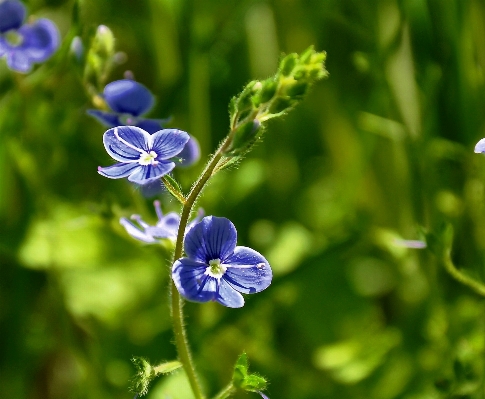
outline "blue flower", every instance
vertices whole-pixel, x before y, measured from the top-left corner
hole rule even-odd
[[[166,129],[158,131],[152,135],[140,128],[133,126],[119,126],[106,131],[103,136],[103,140],[105,148],[109,155],[120,163],[106,167],[98,167],[98,173],[106,177],[114,179],[128,177],[129,181],[139,184],[146,184],[155,180],[170,172],[176,165],[171,159],[180,153],[189,139],[189,135],[185,132],[175,129]]]
[[[266,259],[259,253],[252,249],[241,246],[236,246],[237,232],[232,222],[225,218],[207,216],[187,232],[184,243],[184,249],[187,256],[176,261],[172,268],[172,278],[180,294],[188,300],[198,302],[216,301],[227,307],[238,308],[244,306],[244,297],[239,293],[250,294],[260,292],[270,285],[272,278],[272,271]]]
[[[154,205],[158,220],[156,224],[152,226],[143,221],[139,215],[132,215],[131,219],[137,222],[137,226],[126,218],[121,218],[120,223],[132,237],[146,243],[154,243],[159,242],[160,239],[168,239],[175,241],[176,239],[180,222],[180,217],[176,212],[171,212],[166,215],[163,215],[159,200],[154,201]],[[197,216],[188,224],[186,232],[198,222],[203,213],[203,209],[200,209]]]
[[[103,93],[103,97],[110,108],[113,112],[107,112],[93,109],[87,110],[87,113],[95,118],[105,126],[109,127],[113,127],[125,125],[136,126],[152,134],[162,129],[170,119],[148,119],[143,117],[146,113],[150,111],[154,103],[154,98],[151,92],[142,84],[130,79],[123,79],[112,82],[105,86]],[[181,166],[189,166],[196,162],[200,157],[200,151],[198,143],[191,136],[185,147],[178,157],[178,161]]]
[[[21,72],[28,72],[32,68],[32,64],[46,61],[55,51],[59,45],[59,33],[54,23],[48,19],[41,18],[30,24],[24,24],[26,14],[26,10],[23,4],[16,0],[6,0],[0,3],[0,57],[6,57],[8,68]]]

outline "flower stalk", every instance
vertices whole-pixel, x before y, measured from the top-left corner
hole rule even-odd
[[[203,394],[189,347],[184,325],[183,306],[183,300],[172,279],[171,288],[171,307],[173,327],[175,342],[180,362],[181,362],[188,378],[192,390],[196,399],[205,399]],[[221,144],[216,152],[210,160],[187,196],[183,205],[174,253],[173,262],[182,257],[184,235],[190,215],[197,199],[208,181],[212,175],[225,150],[228,146],[229,140],[226,138]]]

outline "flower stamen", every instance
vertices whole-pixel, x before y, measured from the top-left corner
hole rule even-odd
[[[148,152],[144,151],[140,154],[140,157],[138,161],[139,164],[144,166],[147,165],[157,165],[159,162],[155,160],[158,156],[156,152],[152,151]]]
[[[205,274],[215,278],[220,279],[225,273],[228,267],[221,263],[220,259],[214,259],[209,261],[209,266],[205,269]]]

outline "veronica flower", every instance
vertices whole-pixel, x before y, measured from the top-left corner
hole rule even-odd
[[[32,68],[32,64],[43,62],[49,58],[59,46],[59,33],[54,23],[48,19],[41,18],[29,24],[25,24],[26,10],[23,4],[16,0],[6,0],[0,3],[0,57],[6,57],[8,68],[21,72],[28,72]]]
[[[152,134],[162,129],[169,119],[150,119],[142,117],[150,111],[154,103],[154,98],[151,92],[143,85],[131,79],[125,79],[112,82],[105,86],[102,96],[112,111],[108,112],[91,109],[86,112],[94,117],[105,126],[110,127],[114,127],[123,125],[136,126]],[[185,147],[178,157],[179,164],[183,166],[189,166],[196,162],[200,157],[200,149],[196,140],[191,136]]]
[[[238,308],[244,306],[244,297],[239,293],[250,294],[260,292],[270,285],[272,278],[272,271],[266,259],[259,253],[252,249],[241,246],[236,246],[237,232],[232,222],[225,218],[206,216],[186,233],[184,244],[184,249],[187,256],[176,261],[172,268],[172,278],[180,294],[188,300],[198,302],[216,301],[227,307]]]
[[[140,128],[133,126],[119,126],[106,131],[103,136],[103,142],[106,150],[110,156],[120,162],[114,165],[106,167],[98,167],[98,173],[106,177],[114,179],[128,177],[129,181],[139,184],[146,184],[155,180],[170,172],[175,166],[172,158],[178,155],[182,150],[189,139],[189,135],[185,132],[175,129],[166,129],[158,131],[152,135]]]
[[[126,218],[121,218],[120,223],[132,237],[146,243],[154,243],[159,241],[159,239],[169,239],[175,242],[180,222],[180,217],[176,212],[171,212],[166,215],[163,215],[160,204],[160,201],[156,200],[154,203],[155,210],[158,218],[156,225],[152,226],[143,221],[139,215],[132,215],[131,219],[137,223],[133,223]],[[203,213],[203,209],[200,209],[197,216],[188,225],[186,231],[187,231],[197,223]]]

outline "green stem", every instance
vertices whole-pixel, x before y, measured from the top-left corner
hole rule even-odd
[[[454,279],[470,288],[476,293],[480,295],[485,297],[485,285],[464,274],[456,268],[451,259],[449,250],[445,255],[443,261],[445,268]]]
[[[203,395],[192,358],[184,326],[183,305],[183,300],[172,280],[171,291],[171,301],[172,309],[173,329],[175,337],[175,343],[178,351],[179,359],[183,366],[196,399],[205,399]],[[190,214],[195,203],[200,194],[213,173],[225,150],[230,143],[229,135],[221,144],[216,152],[210,160],[187,196],[183,205],[174,254],[173,262],[182,257],[184,235]]]
[[[216,395],[213,399],[226,399],[230,397],[236,390],[232,383],[233,382],[231,382]]]

